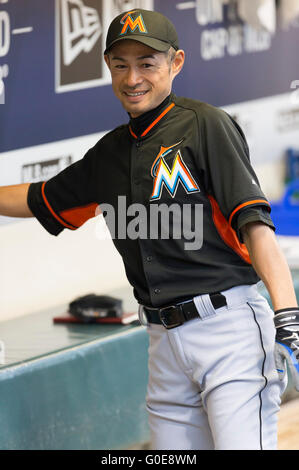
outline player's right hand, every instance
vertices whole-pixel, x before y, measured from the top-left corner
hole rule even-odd
[[[282,381],[286,373],[286,365],[288,365],[296,390],[299,391],[299,308],[287,308],[275,311],[274,322],[276,329],[276,334],[275,357],[276,367],[280,378]]]

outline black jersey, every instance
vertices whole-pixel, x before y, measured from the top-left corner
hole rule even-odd
[[[132,121],[108,133],[79,160],[46,182],[31,183],[28,193],[28,205],[41,224],[53,235],[57,235],[65,228],[75,230],[100,211],[104,213],[113,241],[123,260],[128,280],[133,287],[137,301],[147,306],[160,307],[191,298],[196,295],[224,290],[237,285],[256,283],[259,279],[252,266],[249,255],[240,235],[240,227],[249,221],[260,220],[274,227],[269,215],[270,205],[261,189],[256,175],[250,163],[248,147],[243,132],[235,121],[223,110],[202,102],[171,95],[158,110],[158,115],[142,132],[137,133]]]

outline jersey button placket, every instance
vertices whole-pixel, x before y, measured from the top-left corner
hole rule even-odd
[[[147,155],[146,150],[146,145],[143,141],[138,141],[132,145],[131,160],[131,173],[132,203],[145,204],[148,211],[149,206],[144,199],[144,187],[142,175],[145,175],[148,170],[146,160]],[[158,305],[160,301],[161,288],[156,287],[159,281],[158,276],[159,270],[155,256],[153,256],[153,241],[148,238],[139,238],[138,241],[143,263],[143,267],[152,303]],[[147,236],[149,236],[149,230],[148,228]],[[150,192],[152,188],[148,188]]]
[[[140,171],[138,167],[138,159],[139,155],[138,154],[137,143],[132,145],[131,158],[131,185],[132,203],[141,203],[141,197],[142,197],[140,189],[140,177],[139,175]]]

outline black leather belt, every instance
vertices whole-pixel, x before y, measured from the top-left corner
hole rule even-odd
[[[187,321],[197,317],[198,319],[199,314],[195,304],[193,300],[183,303],[169,306],[158,309],[151,308],[144,306],[143,309],[148,322],[149,323],[162,324],[165,328],[170,329],[174,328],[181,325]],[[227,305],[226,299],[224,295],[219,292],[215,293],[209,294],[212,305],[216,309]]]

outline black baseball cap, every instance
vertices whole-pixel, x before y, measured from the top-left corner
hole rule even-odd
[[[176,30],[173,24],[169,19],[159,12],[141,9],[135,9],[123,13],[117,16],[112,22],[109,27],[106,40],[106,48],[104,54],[107,54],[109,50],[116,42],[127,39],[135,40],[144,44],[160,52],[165,52],[172,46],[175,50],[179,50],[178,38]]]

